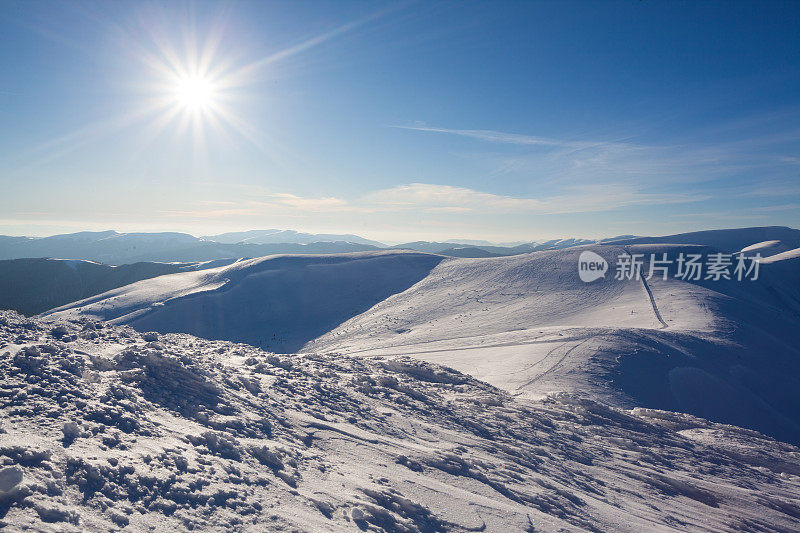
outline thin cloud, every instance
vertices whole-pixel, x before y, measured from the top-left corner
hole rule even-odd
[[[331,197],[304,197],[286,193],[277,193],[272,195],[276,202],[282,205],[303,210],[316,211],[334,211],[339,210],[347,206],[347,201],[339,198]]]
[[[681,184],[685,187],[715,180],[757,172],[762,176],[771,176],[775,179],[785,179],[796,172],[797,158],[792,153],[786,154],[786,143],[794,143],[800,140],[800,134],[796,131],[777,133],[769,137],[747,138],[733,141],[654,145],[635,143],[623,138],[604,141],[576,141],[492,130],[443,128],[424,125],[391,126],[400,129],[431,134],[452,135],[489,143],[531,149],[520,153],[492,153],[470,156],[496,167],[487,172],[487,178],[513,173],[523,174],[541,184],[560,186],[567,184],[627,183],[633,187],[647,180],[653,185],[662,183]],[[764,147],[771,147],[777,153],[764,155]],[[752,195],[760,195],[758,185],[754,182]]]
[[[379,10],[361,18],[339,26],[328,31],[306,39],[294,45],[288,47],[257,60],[241,68],[235,75],[243,75],[307,51],[334,39],[351,32],[367,24],[383,18],[391,12],[404,5],[393,6]]]
[[[260,200],[247,201],[248,209],[214,209],[194,211],[170,211],[174,215],[183,214],[196,217],[202,216],[252,214],[268,211],[273,214],[328,213],[385,213],[409,211],[421,211],[442,216],[464,214],[557,214],[602,212],[632,206],[690,203],[709,199],[705,196],[647,192],[634,189],[624,184],[610,184],[579,188],[572,188],[561,194],[534,198],[493,194],[459,186],[419,183],[410,183],[372,192],[352,200],[335,197],[308,197],[287,193],[265,192]]]
[[[550,214],[599,212],[637,205],[659,205],[702,201],[709,197],[686,194],[652,193],[640,191],[623,184],[609,184],[580,188],[574,188],[563,194],[533,198],[524,198],[493,194],[457,186],[417,183],[413,183],[371,193],[362,199],[373,206],[438,209],[453,208],[480,213],[506,213],[510,212]]]
[[[579,148],[596,145],[596,143],[575,143],[562,141],[540,137],[489,130],[474,130],[441,128],[421,126],[391,126],[399,129],[456,135],[491,142],[520,145],[537,146]]]

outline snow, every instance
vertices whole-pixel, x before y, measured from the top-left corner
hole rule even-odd
[[[3,423],[0,435],[0,528],[69,531],[103,530],[306,531],[623,531],[796,530],[800,521],[800,449],[753,432],[687,415],[650,409],[623,410],[574,394],[558,393],[537,402],[517,397],[452,369],[406,357],[391,360],[324,354],[275,355],[247,345],[174,334],[144,336],[127,327],[86,321],[53,323],[5,312],[0,315],[0,407]]]
[[[444,259],[440,256],[410,252],[391,251],[325,255],[277,256],[241,261],[226,267],[163,276],[130,285],[47,312],[54,317],[90,316],[97,319],[129,324],[142,331],[187,332],[208,338],[232,340],[283,351],[293,352],[308,341],[334,328],[349,318],[362,312],[394,293],[402,291],[426,276],[434,266]]]
[[[686,412],[724,423],[755,429],[789,442],[800,443],[800,354],[795,315],[800,311],[793,274],[764,264],[760,281],[685,282],[677,280],[615,280],[613,265],[619,255],[644,254],[712,253],[712,248],[671,244],[607,245],[545,251],[502,258],[456,259],[421,253],[389,251],[319,256],[277,256],[240,262],[224,268],[175,274],[147,280],[48,312],[54,318],[88,318],[130,325],[140,331],[185,332],[208,338],[242,342],[279,352],[334,353],[385,358],[410,356],[454,368],[516,395],[537,400],[556,392],[581,392],[621,408],[644,407]],[[584,284],[577,275],[578,256],[586,249],[597,250],[612,266],[605,278]]]
[[[764,241],[751,245],[747,246],[740,251],[740,253],[744,253],[749,255],[752,252],[758,252],[763,255],[765,251],[772,251],[781,246],[782,244],[780,240],[767,240],[769,241]]]
[[[800,442],[800,381],[800,357],[795,317],[800,309],[796,300],[780,296],[790,292],[793,281],[763,269],[761,282],[682,282],[674,279],[639,281],[605,279],[587,285],[577,277],[577,259],[583,248],[493,259],[455,260],[440,263],[422,282],[360,314],[302,348],[307,352],[329,351],[379,357],[411,356],[455,368],[517,395],[539,399],[552,392],[582,392],[620,407],[646,406],[694,413],[714,420],[754,428],[790,442]],[[709,253],[709,248],[665,245],[591,247],[610,260],[626,252],[675,256],[682,251]]]
[[[800,257],[800,248],[796,248],[791,250],[790,250],[766,257],[760,260],[760,263],[765,264],[769,264],[787,260],[794,259]]]
[[[773,226],[759,227],[699,231],[658,237],[639,237],[614,241],[614,244],[632,245],[637,244],[691,244],[707,246],[725,252],[734,253],[756,244],[776,240],[791,248],[800,247],[800,230],[787,227]]]
[[[396,250],[324,255],[276,255],[158,276],[63,306],[34,319],[0,311],[0,530],[129,530],[467,531],[797,531],[800,525],[800,398],[800,273],[795,229],[751,228],[741,231],[699,232],[644,241],[632,238],[585,245],[555,240],[545,251],[505,257],[463,258]],[[718,252],[762,254],[758,280],[683,281],[674,278],[614,279],[616,258],[642,254],[647,274],[650,255]],[[578,257],[589,250],[610,264],[604,278],[585,284],[578,275]]]
[[[84,298],[141,280],[171,273],[217,267],[232,263],[232,260],[201,263],[137,263],[118,266],[112,266],[85,260],[69,260],[45,258],[0,260],[0,309],[13,309],[27,315],[33,315]]]

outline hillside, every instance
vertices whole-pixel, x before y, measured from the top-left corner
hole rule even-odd
[[[0,312],[0,411],[3,417],[0,432],[0,529],[47,531],[126,530],[137,531],[395,531],[399,532],[538,531],[793,531],[800,525],[800,450],[748,431],[685,415],[645,409],[626,411],[573,395],[559,394],[540,402],[524,401],[449,368],[406,358],[385,362],[357,357],[314,355],[277,356],[246,345],[200,339],[183,334],[159,335],[91,322],[53,324]]]
[[[287,256],[244,261],[226,268],[168,276],[145,281],[57,309],[51,315],[56,318],[90,318],[128,324],[141,331],[186,332],[209,338],[245,342],[280,352],[337,353],[385,358],[411,356],[451,367],[517,395],[538,399],[552,392],[579,392],[626,409],[638,406],[679,411],[758,430],[789,442],[800,442],[800,355],[796,324],[800,313],[800,297],[793,260],[764,263],[759,281],[710,282],[613,280],[613,271],[594,283],[582,283],[576,273],[580,247],[499,258],[457,259],[411,252],[379,252],[311,257]],[[665,253],[674,259],[680,252],[710,254],[715,249],[693,245],[607,245],[596,247],[613,265],[618,255]]]
[[[616,239],[613,244],[623,245],[642,244],[694,244],[712,247],[718,250],[728,252],[736,252],[751,246],[771,241],[776,241],[786,247],[782,250],[800,248],[800,230],[786,227],[770,226],[768,227],[758,227],[700,231],[657,237],[637,237],[626,239]]]
[[[436,255],[394,251],[331,255],[277,256],[241,261],[227,267],[170,275],[140,282],[58,308],[48,313],[55,317],[84,317],[128,324],[142,331],[185,332],[208,338],[232,340],[287,353],[295,351],[308,341],[321,335],[392,295],[405,290],[422,279],[444,258]]]
[[[643,406],[686,412],[755,429],[792,442],[800,442],[800,337],[796,326],[800,311],[800,294],[794,282],[797,270],[763,265],[760,281],[698,282],[653,279],[646,285],[636,280],[614,281],[613,274],[588,285],[577,277],[577,261],[582,248],[495,259],[452,260],[442,263],[417,285],[384,301],[304,347],[307,352],[335,352],[386,357],[411,356],[452,367],[516,394],[536,398],[555,391],[579,391],[623,407]],[[613,258],[628,253],[667,253],[673,258],[687,247],[665,245],[628,247],[610,245],[597,248],[613,265]],[[693,246],[692,252],[706,253],[712,250]]]
[[[163,263],[145,262],[115,266],[106,265],[89,261],[41,258],[29,259],[0,260],[0,309],[12,309],[29,316],[35,314],[142,280],[173,273],[217,267],[232,262],[232,260],[221,260],[203,263]]]

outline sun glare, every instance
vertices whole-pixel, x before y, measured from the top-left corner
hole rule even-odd
[[[177,103],[189,110],[196,111],[200,111],[208,108],[212,106],[214,102],[214,89],[212,83],[207,79],[200,77],[188,77],[179,79],[174,89],[174,95]]]
[[[240,64],[232,60],[233,54],[223,54],[219,48],[220,38],[217,31],[211,31],[205,39],[193,36],[180,46],[175,44],[165,31],[163,35],[159,32],[155,41],[142,49],[141,60],[149,71],[150,80],[142,85],[149,97],[143,102],[142,115],[149,115],[152,119],[144,133],[146,143],[153,143],[164,132],[171,128],[175,139],[188,138],[199,153],[207,153],[206,142],[229,141],[235,138],[230,135],[240,136],[260,147],[264,146],[248,120],[240,114],[245,101],[243,88],[254,82],[254,68],[248,64]]]

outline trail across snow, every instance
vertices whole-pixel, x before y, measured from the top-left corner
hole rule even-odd
[[[668,328],[669,326],[664,320],[659,310],[651,289],[650,288],[647,281],[648,273],[642,271],[641,266],[637,266],[637,272],[636,276],[640,279],[651,303],[654,315],[661,324],[661,328]],[[633,258],[629,251],[626,249],[629,258]]]

